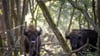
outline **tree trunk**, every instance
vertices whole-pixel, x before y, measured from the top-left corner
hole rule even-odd
[[[50,15],[48,10],[43,1],[37,1],[39,6],[40,6],[41,9],[45,18],[49,25],[52,29],[57,38],[63,49],[66,53],[69,53],[70,51],[70,49],[67,44],[63,37],[56,26],[56,24],[54,24],[53,19],[52,21],[51,15]]]
[[[27,12],[27,10],[28,0],[23,0],[23,1],[22,14],[19,16],[21,16],[20,21],[20,25],[22,25],[20,28],[20,34],[21,38],[20,43],[20,54],[23,54],[24,50],[24,41],[23,43],[24,39],[24,34],[23,36],[24,29],[23,25],[24,25],[25,16]],[[20,9],[20,8],[19,7],[19,9]]]
[[[14,37],[12,33],[12,31],[10,31],[10,23],[9,18],[10,20],[9,16],[10,18],[9,9],[9,1],[7,0],[2,0],[3,6],[3,10],[5,23],[7,31],[8,38],[7,36],[8,40],[8,49],[9,53],[8,51],[7,54],[8,56],[12,56],[12,47],[14,47],[14,43],[13,39]]]
[[[100,0],[97,0],[97,12],[98,24],[99,30],[98,35],[98,39],[97,44],[98,48],[100,49]],[[97,52],[97,56],[100,56],[100,50],[99,50]]]

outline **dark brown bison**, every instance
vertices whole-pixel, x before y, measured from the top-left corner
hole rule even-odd
[[[40,50],[41,42],[40,37],[42,29],[38,30],[36,28],[35,29],[33,25],[31,25],[27,28],[29,29],[25,29],[24,34],[26,37],[24,41],[24,42],[26,53],[29,53],[29,56],[40,56]]]
[[[81,47],[86,43],[87,43],[87,39],[88,41],[88,43],[96,47],[97,40],[98,34],[95,30],[85,29],[80,29],[82,30],[77,29],[73,29],[75,30],[72,30],[72,32],[65,36],[68,40],[69,39],[71,44],[72,50],[75,50]],[[91,46],[89,50],[93,52],[97,49],[92,48]]]

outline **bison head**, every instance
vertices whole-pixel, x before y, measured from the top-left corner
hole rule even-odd
[[[40,30],[35,30],[37,29],[33,30],[35,29],[24,31],[24,35],[25,35],[27,39],[30,43],[34,43],[39,36],[41,35],[42,29],[40,27]]]
[[[83,32],[79,30],[74,29],[76,30],[72,30],[72,32],[68,35],[66,35],[66,38],[69,39],[72,47],[72,50],[78,49],[79,48],[87,42],[86,40],[87,38],[86,39],[87,35],[86,37],[86,32]]]

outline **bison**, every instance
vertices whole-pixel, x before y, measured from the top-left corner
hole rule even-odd
[[[40,37],[42,29],[38,30],[32,25],[30,25],[27,30],[25,28],[24,33],[24,34],[26,37],[24,41],[25,49],[26,53],[29,53],[29,56],[40,56],[40,50],[41,42]]]
[[[88,41],[88,43],[96,47],[97,40],[98,34],[95,30],[85,29],[79,29],[81,30],[77,29],[73,29],[72,32],[71,31],[68,35],[64,36],[67,38],[65,39],[69,39],[71,44],[72,50],[76,50],[81,47],[87,43],[87,39]],[[91,47],[88,49],[93,52],[97,50],[96,49]],[[84,48],[83,47],[83,49],[84,49]]]

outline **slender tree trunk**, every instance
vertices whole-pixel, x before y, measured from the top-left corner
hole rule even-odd
[[[12,31],[10,31],[10,23],[9,18],[10,20],[9,7],[9,0],[2,0],[3,6],[3,10],[5,23],[7,31],[8,38],[7,36],[8,40],[8,50],[7,54],[8,56],[12,56],[12,47],[14,47],[14,43],[13,39],[14,37],[12,33]]]
[[[99,30],[98,35],[98,39],[97,44],[98,48],[100,49],[100,0],[97,0],[97,12],[98,24]],[[97,52],[97,56],[100,56],[100,50],[99,50]]]
[[[23,25],[24,25],[25,16],[27,12],[27,10],[28,0],[23,0],[23,4],[21,16],[20,21],[20,25],[22,25],[20,28],[20,34],[21,38],[20,43],[20,54],[23,54],[24,50],[24,34],[23,36],[24,29]]]
[[[62,7],[63,7],[63,6],[62,2],[59,9],[58,17],[57,20],[58,18],[56,25],[59,26],[60,19]]]
[[[10,23],[12,27],[10,28],[16,27],[18,25],[17,21],[14,20],[17,19],[18,21],[16,14],[15,9],[14,11],[15,7],[15,1],[14,0],[10,0],[10,4],[11,10],[10,8],[11,14],[11,19],[9,20],[13,23]],[[15,47],[15,42],[18,38],[18,29],[14,29],[16,30],[14,31],[13,32],[15,36],[14,41],[14,56],[18,56],[18,50],[16,46]]]
[[[81,21],[82,23],[81,19],[82,15],[80,13],[79,17],[79,21],[78,19],[79,23],[78,21],[79,25],[79,29],[82,29],[82,26]]]
[[[96,10],[96,6],[95,2],[96,4],[95,0],[92,0],[92,6],[93,18],[96,25],[97,23],[97,19]]]
[[[4,43],[6,42],[4,41],[6,38],[6,34],[4,33],[5,29],[5,22],[3,16],[3,14],[0,14],[0,48],[1,48],[6,45]],[[5,49],[0,49],[0,55],[3,55],[4,51],[4,50]],[[2,4],[2,0],[0,0],[0,9],[3,10]]]

